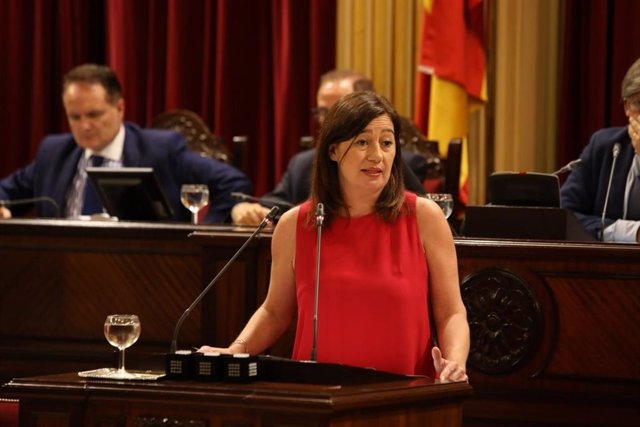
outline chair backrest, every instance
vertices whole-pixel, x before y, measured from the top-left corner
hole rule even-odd
[[[461,168],[462,156],[462,138],[454,138],[449,141],[447,155],[445,162],[444,185],[444,192],[452,194],[454,201],[454,206],[459,206],[459,192]]]
[[[194,112],[182,109],[177,109],[164,112],[155,117],[152,122],[151,127],[155,128],[168,129],[173,130],[183,135],[187,142],[189,148],[206,156],[228,163],[232,163],[231,154],[225,145],[221,137],[212,134],[208,127],[199,115]]]
[[[307,135],[300,137],[300,149],[301,151],[313,148],[314,144],[314,140],[313,136]]]
[[[248,157],[248,136],[244,135],[237,135],[232,138],[233,145],[232,150],[232,164],[238,169],[247,173],[249,160]]]
[[[438,148],[438,141],[427,140],[419,131],[410,119],[400,116],[401,125],[402,127],[399,139],[399,143],[403,150],[407,150],[420,155],[424,158],[427,164],[427,171],[425,176],[425,180],[430,180],[442,178],[444,171]]]

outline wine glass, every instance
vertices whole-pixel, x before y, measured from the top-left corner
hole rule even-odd
[[[209,204],[209,189],[207,185],[201,184],[184,184],[181,188],[181,201],[183,205],[192,212],[192,224],[198,224],[198,211]]]
[[[424,197],[431,200],[435,202],[439,205],[443,212],[446,219],[448,219],[451,214],[453,210],[453,198],[451,194],[447,193],[427,193]]]
[[[139,338],[141,331],[141,326],[140,321],[137,315],[119,314],[107,315],[104,326],[104,334],[108,342],[113,346],[119,348],[119,358],[118,369],[113,371],[110,375],[111,378],[119,378],[124,379],[131,378],[135,378],[135,374],[125,371],[125,349],[134,344]]]

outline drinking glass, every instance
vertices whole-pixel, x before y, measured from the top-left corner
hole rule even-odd
[[[199,184],[184,184],[181,188],[181,201],[183,205],[192,212],[192,224],[198,224],[198,211],[209,204],[209,189],[207,185]]]
[[[140,321],[137,315],[121,314],[114,314],[107,316],[104,326],[104,334],[108,342],[113,346],[119,349],[119,358],[118,369],[112,372],[109,376],[112,378],[119,378],[123,379],[134,378],[135,374],[125,371],[125,349],[134,344],[139,338],[141,331],[141,326]]]
[[[448,219],[452,212],[453,208],[453,198],[451,194],[447,193],[426,193],[425,197],[435,202],[439,205],[443,212],[446,219]]]

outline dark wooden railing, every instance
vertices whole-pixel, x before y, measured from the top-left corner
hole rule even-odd
[[[464,403],[465,425],[633,425],[640,417],[640,249],[637,245],[456,238],[462,292],[471,325],[472,345],[468,369],[475,395]],[[13,378],[114,366],[116,353],[105,341],[101,328],[107,313],[138,313],[142,323],[141,339],[127,351],[127,364],[132,368],[156,369],[162,366],[177,319],[254,230],[234,227],[198,226],[175,224],[148,224],[19,219],[0,222],[0,381],[7,382]],[[185,321],[178,336],[179,349],[203,344],[226,345],[234,338],[267,293],[270,264],[270,231],[265,231],[253,241]],[[288,357],[292,341],[288,333],[270,352]]]

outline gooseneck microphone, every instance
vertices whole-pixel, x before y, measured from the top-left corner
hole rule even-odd
[[[262,205],[266,207],[272,207],[276,206],[284,212],[285,211],[292,208],[294,205],[286,201],[278,199],[274,199],[266,197],[255,197],[244,193],[238,192],[231,192],[230,196],[238,200],[257,203]]]
[[[600,241],[604,241],[604,237],[605,219],[611,187],[612,185],[612,180],[614,173],[616,162],[620,152],[621,143],[615,143],[612,149],[612,154],[613,156],[611,169],[604,203],[603,209],[601,217],[601,228],[599,232]]]
[[[53,206],[55,213],[55,218],[60,218],[60,210],[58,205],[55,200],[50,197],[44,196],[28,198],[23,199],[9,200],[0,200],[0,207],[8,207],[22,205],[44,202],[51,204]]]
[[[316,214],[315,212],[316,219],[317,233],[316,256],[315,282],[314,297],[313,329],[313,338],[310,359],[312,361],[316,361],[317,357],[317,344],[318,322],[319,291],[320,266],[321,244],[321,237],[324,218],[325,214],[324,211],[324,207],[322,203],[318,203],[316,207]]]
[[[578,158],[571,161],[556,171],[551,174],[554,175],[559,175],[572,171],[579,165],[582,163],[582,159]]]
[[[177,323],[174,331],[170,349],[170,353],[173,354],[177,351],[177,337],[180,329],[184,321],[189,315],[193,309],[209,291],[222,275],[260,231],[268,224],[273,222],[280,209],[275,205],[269,212],[249,238],[245,242],[222,268],[218,273],[185,311],[179,319]]]

